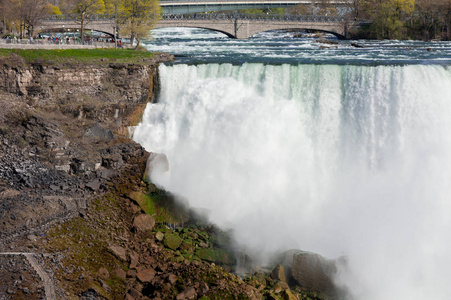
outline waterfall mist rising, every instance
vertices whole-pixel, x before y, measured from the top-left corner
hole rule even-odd
[[[315,252],[330,258],[347,255],[350,271],[338,278],[349,287],[355,299],[448,299],[451,295],[451,237],[451,69],[440,66],[386,66],[282,65],[245,64],[241,66],[209,64],[194,66],[180,65],[160,67],[162,89],[159,103],[147,107],[142,123],[135,129],[134,138],[149,151],[167,154],[170,166],[168,173],[152,174],[152,181],[170,191],[187,199],[191,206],[209,209],[211,221],[225,228],[233,228],[238,242],[252,249],[264,252],[295,248]]]

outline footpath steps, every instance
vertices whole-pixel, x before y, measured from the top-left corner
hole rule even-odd
[[[45,293],[45,299],[48,300],[57,300],[56,296],[54,284],[52,279],[47,273],[42,266],[37,260],[36,257],[36,253],[18,252],[0,252],[0,255],[21,255],[25,256],[25,257],[41,279],[44,285]]]

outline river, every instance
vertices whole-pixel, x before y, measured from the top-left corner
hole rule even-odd
[[[328,36],[330,43],[318,43],[315,37],[294,38],[292,32],[264,33],[245,41],[229,39],[220,34],[198,29],[173,29],[154,32],[155,39],[145,45],[151,51],[165,51],[178,55],[178,61],[160,67],[162,89],[158,103],[148,105],[141,124],[135,129],[134,138],[149,151],[166,153],[170,166],[169,172],[152,174],[152,180],[166,189],[188,200],[191,206],[208,209],[211,220],[222,227],[234,229],[236,240],[250,251],[261,254],[294,248],[315,252],[330,258],[346,255],[349,267],[336,280],[349,288],[352,299],[450,299],[451,289],[448,280],[451,276],[451,127],[451,42],[389,41],[339,41]]]

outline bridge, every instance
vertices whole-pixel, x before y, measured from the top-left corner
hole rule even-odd
[[[219,11],[231,11],[243,9],[260,9],[276,7],[286,7],[295,6],[299,4],[311,4],[315,5],[323,2],[320,0],[257,0],[251,1],[247,0],[198,0],[194,1],[186,0],[163,0],[159,2],[164,14],[165,13],[179,13],[183,14],[188,13],[193,13]],[[354,0],[330,0],[328,4],[340,6],[345,6],[351,4]]]
[[[198,14],[163,14],[160,21],[156,24],[155,28],[184,27],[201,28],[208,29],[220,32],[232,38],[242,39],[246,39],[257,33],[266,31],[287,29],[298,30],[309,30],[322,31],[334,34],[341,39],[346,38],[349,29],[361,26],[361,22],[348,22],[342,17],[312,16],[277,15],[242,14],[234,13]],[[80,24],[74,16],[54,16],[42,22],[37,28],[42,31],[58,28],[67,31],[74,31],[80,28]],[[97,15],[91,17],[86,24],[85,29],[99,31],[114,37],[116,22],[110,15]]]
[[[235,13],[228,14],[165,14],[160,22],[154,28],[181,27],[188,27],[209,29],[223,33],[231,38],[246,39],[258,33],[267,31],[291,29],[294,30],[310,30],[321,31],[333,34],[342,39],[346,38],[349,28],[359,26],[359,23],[355,22],[348,23],[343,17],[311,16],[279,15],[240,14]]]

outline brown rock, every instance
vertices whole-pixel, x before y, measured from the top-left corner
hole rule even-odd
[[[296,254],[295,253],[292,268],[292,276],[300,286],[308,289],[314,291],[328,294],[334,291],[335,287],[331,278],[337,273],[337,268],[334,262],[314,253],[302,251]]]
[[[193,287],[191,287],[184,290],[184,291],[176,296],[176,300],[194,299],[198,298],[197,297],[197,294],[195,288]]]
[[[287,281],[285,273],[285,269],[282,265],[278,264],[274,269],[271,274],[271,278],[272,278],[281,282],[287,283]]]
[[[137,272],[134,270],[130,270],[128,271],[127,272],[127,277],[135,277],[137,276]]]
[[[149,232],[152,230],[155,225],[155,219],[151,216],[147,214],[141,214],[134,218],[133,224],[133,228],[138,232],[144,233]]]
[[[198,287],[197,289],[199,296],[202,296],[206,294],[209,290],[209,289],[208,285],[204,282],[202,282],[204,281],[200,282]]]
[[[155,236],[157,240],[161,242],[162,240],[163,242],[164,237],[164,233],[163,233],[160,231],[158,231]]]
[[[136,252],[132,251],[131,251],[129,255],[130,259],[130,263],[129,267],[130,269],[134,269],[138,266],[139,260],[139,256]]]
[[[169,274],[167,278],[169,283],[171,283],[171,285],[174,285],[175,284],[177,280],[177,276],[171,273],[172,274]]]
[[[109,277],[109,273],[107,269],[102,267],[102,269],[101,267],[98,271],[98,275],[99,274],[101,278],[106,279],[110,278]]]
[[[289,290],[285,290],[282,294],[283,299],[286,300],[299,300],[298,297],[297,297]]]
[[[131,298],[130,299],[142,299],[143,296],[142,295],[140,292],[133,288],[130,288],[130,289],[127,294],[128,296],[129,294]],[[128,299],[130,298],[126,298]]]
[[[126,251],[123,247],[117,246],[111,246],[107,249],[109,249],[111,253],[115,255],[115,256],[123,261],[126,261]]]
[[[156,274],[155,270],[151,269],[142,269],[144,270],[139,270],[137,274],[137,278],[143,283],[147,283],[152,281],[154,278]]]
[[[116,276],[124,280],[126,279],[126,275],[127,275],[125,271],[120,268],[116,268],[118,269],[115,269],[115,272]]]

